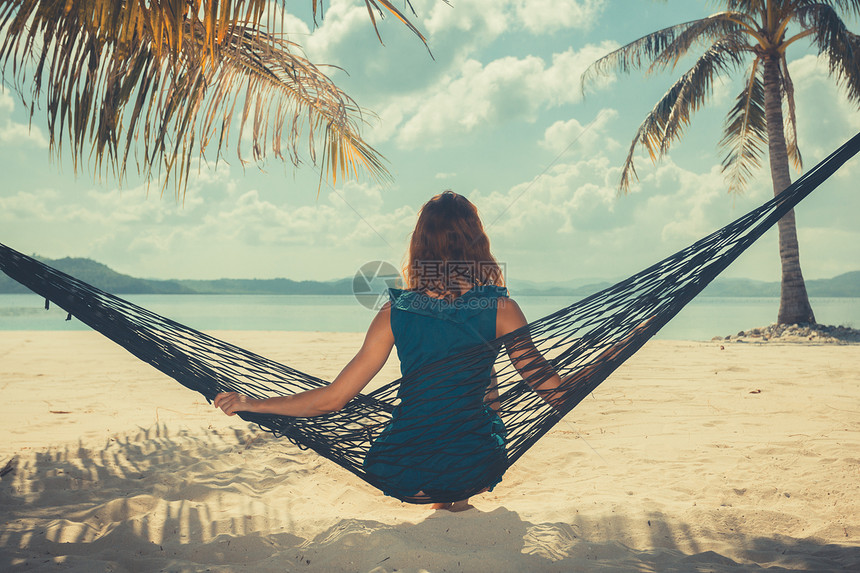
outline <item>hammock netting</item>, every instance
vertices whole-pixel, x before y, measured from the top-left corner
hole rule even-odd
[[[528,324],[523,328],[438,361],[353,399],[339,412],[306,418],[240,413],[241,418],[335,462],[381,490],[391,493],[397,476],[379,477],[365,470],[364,461],[372,444],[386,427],[399,403],[399,389],[432,386],[434,416],[412,421],[412,427],[425,429],[406,443],[390,444],[392,460],[402,459],[402,472],[421,471],[428,479],[422,495],[391,494],[406,502],[420,503],[457,501],[475,494],[496,481],[524,453],[636,351],[749,246],[860,149],[859,133],[770,201],[658,263],[614,285]],[[188,388],[200,392],[210,403],[219,392],[236,391],[257,398],[287,395],[326,385],[327,381],[275,362],[156,314],[67,275],[1,244],[0,270],[73,316]],[[493,364],[499,399],[489,399],[505,426],[504,454],[476,466],[475,460],[488,460],[486,455],[463,446],[464,433],[472,432],[469,418],[486,412],[463,413],[445,406],[446,395],[455,404],[464,372],[486,373],[486,364]],[[463,482],[457,488],[442,490],[432,488],[434,471],[440,476],[463,475]],[[565,382],[551,401],[538,388],[541,382],[556,374]],[[508,355],[519,351],[532,358],[528,368],[517,370]],[[409,401],[421,401],[421,394],[412,392]],[[445,384],[449,378],[456,378],[457,384]]]

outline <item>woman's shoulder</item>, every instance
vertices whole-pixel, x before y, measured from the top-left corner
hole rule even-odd
[[[496,310],[496,319],[497,337],[502,336],[527,324],[525,316],[516,301],[508,297],[497,299]]]
[[[520,308],[516,301],[508,296],[498,298],[496,303],[497,313],[507,314],[514,313],[522,313]]]

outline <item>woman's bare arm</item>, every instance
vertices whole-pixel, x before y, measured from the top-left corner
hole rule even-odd
[[[228,416],[242,411],[302,417],[322,415],[340,410],[367,385],[383,366],[388,358],[394,343],[394,338],[390,326],[390,305],[386,304],[377,314],[370,326],[360,350],[338,375],[332,383],[327,386],[302,392],[294,395],[264,399],[254,399],[235,392],[219,393],[214,400],[215,407],[222,409]]]
[[[518,338],[514,343],[506,345],[507,351],[512,363],[523,378],[544,400],[554,407],[560,406],[563,396],[563,392],[557,388],[562,385],[562,380],[552,367],[537,349],[528,333],[524,333],[522,337]],[[516,302],[508,298],[499,298],[497,310],[497,326],[496,333],[497,337],[502,336],[527,325],[527,320]]]
[[[623,338],[597,355],[589,364],[578,369],[562,379],[536,348],[530,336],[527,332],[507,347],[509,356],[513,364],[529,385],[536,390],[538,394],[552,406],[558,407],[562,404],[564,397],[563,387],[573,385],[577,380],[587,377],[598,367],[619,353],[627,346],[637,333],[649,325],[655,317],[651,316]],[[499,299],[499,306],[497,310],[497,336],[501,336],[527,325],[527,320],[517,304],[512,299]]]

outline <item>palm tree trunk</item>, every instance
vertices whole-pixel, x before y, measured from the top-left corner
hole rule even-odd
[[[809,300],[799,262],[799,251],[794,210],[792,209],[778,222],[779,242],[779,250],[782,268],[780,306],[777,320],[777,324],[815,323],[815,319]],[[781,83],[778,60],[776,56],[765,55],[763,59],[764,69],[764,81],[765,111],[769,150],[769,158],[774,194],[778,194],[791,184],[782,112]]]

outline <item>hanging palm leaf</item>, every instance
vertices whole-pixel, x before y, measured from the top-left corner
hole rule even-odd
[[[163,191],[172,180],[178,195],[184,193],[194,157],[204,158],[207,149],[214,145],[216,163],[229,144],[234,115],[238,112],[239,127],[235,147],[242,162],[241,140],[248,127],[252,160],[261,164],[270,154],[299,166],[304,156],[321,168],[321,179],[357,178],[362,171],[379,180],[389,177],[382,156],[362,139],[359,131],[366,117],[353,100],[337,87],[320,67],[307,60],[299,46],[287,39],[271,4],[263,0],[0,0],[0,74],[21,96],[32,116],[44,105],[52,152],[58,156],[68,148],[76,171],[88,161],[97,175],[110,172],[123,182],[131,158],[146,181],[159,180]],[[369,9],[389,11],[418,34],[417,29],[387,0],[366,0]],[[314,18],[322,5],[313,0]]]

